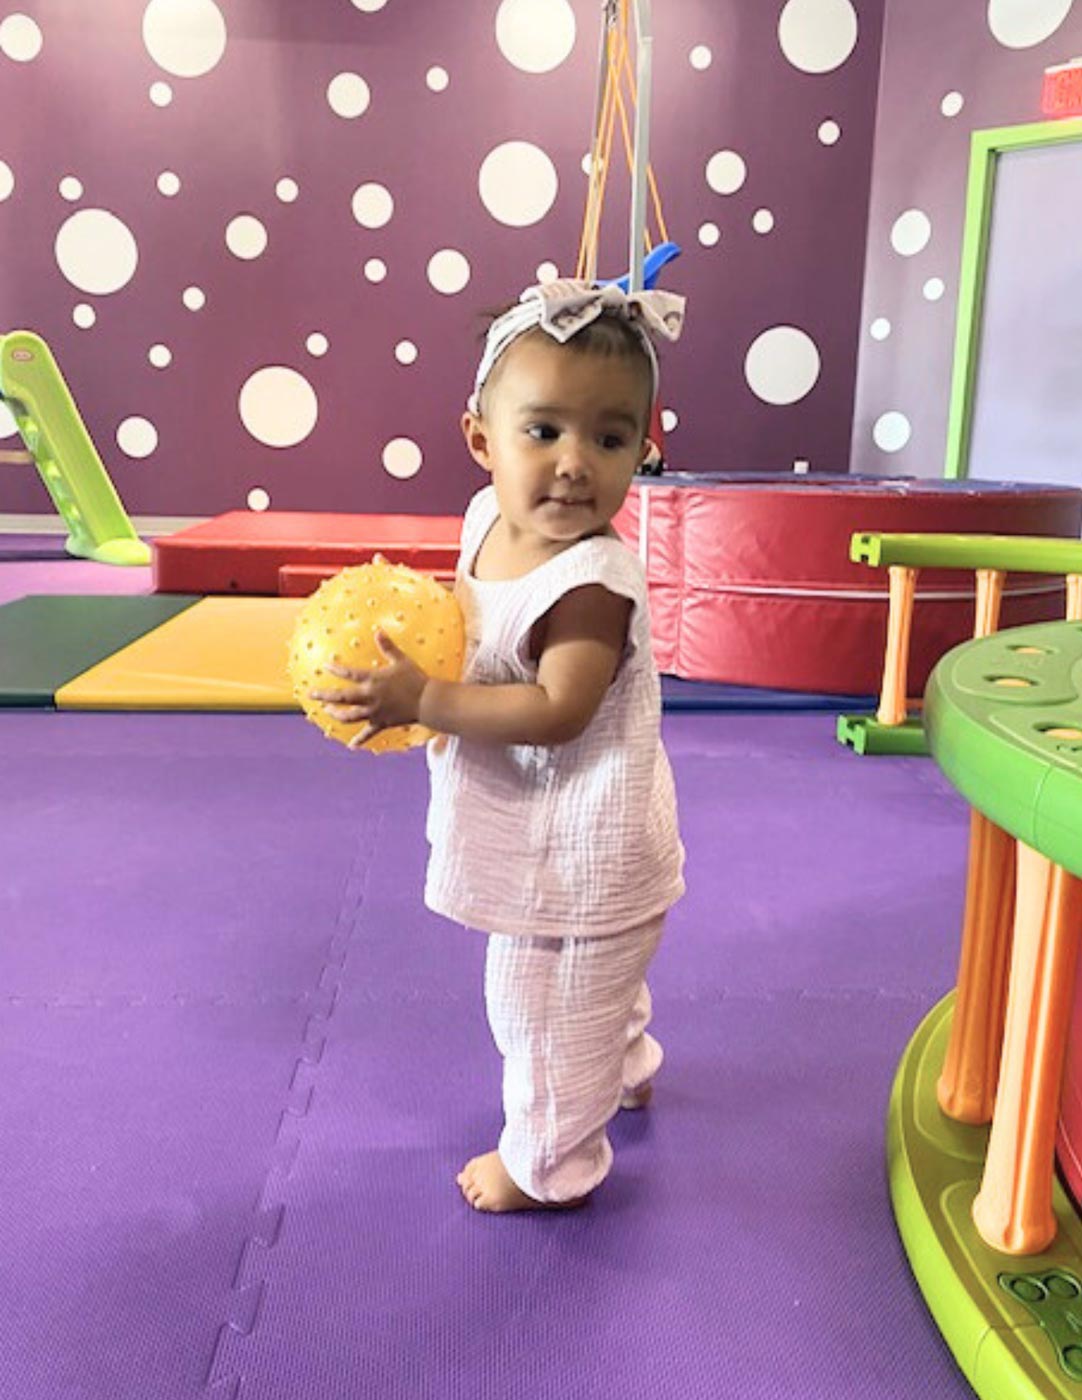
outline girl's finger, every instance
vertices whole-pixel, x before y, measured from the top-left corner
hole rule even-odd
[[[350,706],[330,704],[325,704],[323,708],[326,714],[331,718],[342,723],[354,723],[368,719],[367,708],[362,706]]]
[[[347,747],[353,751],[361,747],[371,738],[375,735],[380,732],[380,727],[368,722],[368,724],[354,736],[349,740]]]
[[[349,668],[335,662],[325,664],[323,669],[328,673],[343,679],[361,682],[368,678],[369,672]]]
[[[377,630],[375,638],[378,648],[385,657],[394,662],[408,660],[405,654],[397,644],[382,630]]]

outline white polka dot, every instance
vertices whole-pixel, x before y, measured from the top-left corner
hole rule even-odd
[[[144,44],[158,66],[176,77],[192,78],[204,75],[216,66],[224,54],[227,40],[226,24],[215,0],[150,0],[143,15],[142,31]]]
[[[365,262],[363,270],[366,279],[374,283],[382,282],[387,277],[387,266],[381,259],[371,258]]]
[[[514,67],[529,73],[548,72],[560,65],[569,55],[574,45],[576,33],[575,16],[567,0],[502,0],[496,18],[495,27],[497,43],[503,55]]]
[[[436,252],[429,260],[426,271],[429,282],[438,291],[448,296],[461,291],[469,282],[471,271],[469,262],[461,252],[453,249],[443,249]]]
[[[794,403],[808,394],[817,381],[820,370],[820,357],[816,344],[807,333],[793,326],[779,325],[765,330],[753,342],[746,353],[744,371],[748,385],[759,398],[768,403],[782,405]]]
[[[394,348],[394,354],[397,361],[403,365],[412,365],[418,359],[418,349],[412,341],[402,339]]]
[[[346,119],[353,119],[363,114],[369,105],[371,96],[369,87],[365,80],[357,74],[344,71],[333,78],[327,87],[327,101],[336,115]]]
[[[421,450],[413,440],[403,437],[390,440],[385,446],[382,455],[383,466],[390,476],[403,480],[411,478],[419,472],[423,461]]]
[[[299,187],[296,181],[288,177],[284,177],[276,183],[275,192],[279,200],[284,203],[293,203],[299,196]]]
[[[857,15],[850,0],[787,0],[778,22],[779,43],[786,59],[799,70],[810,73],[824,73],[836,69],[848,59],[856,43],[858,30]]]
[[[873,426],[873,440],[878,447],[885,452],[896,452],[903,448],[909,440],[911,433],[911,426],[907,417],[898,411],[891,411],[880,416]]]
[[[379,11],[387,4],[387,0],[350,0],[354,7],[360,11],[367,13],[374,13]]]
[[[557,194],[558,180],[555,168],[549,156],[537,146],[525,141],[509,141],[496,147],[487,154],[480,168],[478,183],[480,197],[488,212],[499,222],[514,227],[522,227],[539,222],[549,211]]]
[[[260,256],[266,249],[268,242],[267,232],[261,221],[254,216],[247,214],[242,214],[233,218],[226,228],[225,239],[228,250],[241,260],[251,260]]]
[[[165,171],[158,176],[157,187],[162,196],[173,197],[178,193],[181,187],[181,181],[175,173],[170,171]]]
[[[822,122],[818,128],[817,135],[820,142],[825,145],[833,145],[839,140],[841,133],[840,125],[836,121],[829,119]]]
[[[276,365],[258,369],[246,380],[240,392],[238,404],[241,419],[246,429],[258,441],[270,447],[291,447],[303,441],[314,429],[318,416],[318,400],[310,383],[301,374],[287,367]]]
[[[11,14],[0,23],[0,52],[10,59],[17,62],[30,62],[40,53],[43,43],[42,31],[34,20],[23,14]]]
[[[581,164],[581,168],[584,174],[589,176],[592,169],[592,152],[588,152],[582,157]]]
[[[148,360],[153,367],[161,369],[168,367],[172,360],[172,354],[168,347],[159,343],[150,347],[148,354]]]
[[[116,437],[117,444],[127,456],[137,459],[146,458],[154,452],[158,444],[158,434],[154,425],[147,419],[136,415],[123,420],[117,428]]]
[[[5,200],[11,196],[15,186],[15,179],[14,174],[11,168],[6,162],[0,161],[0,201]]]
[[[108,294],[118,291],[132,279],[138,263],[138,247],[130,229],[116,216],[104,209],[85,209],[72,214],[61,226],[55,240],[56,259],[61,272],[79,290],[94,294]]]
[[[200,311],[206,305],[206,295],[202,289],[193,285],[185,289],[182,295],[182,302],[187,309],[193,311]]]
[[[679,423],[679,418],[675,411],[670,408],[664,408],[661,414],[661,423],[663,431],[668,432],[675,430]]]
[[[150,86],[149,93],[151,102],[160,108],[168,107],[173,100],[173,92],[170,85],[162,81],[157,81]]]
[[[547,283],[557,279],[560,275],[556,264],[550,261],[545,261],[538,265],[535,271],[536,279],[539,284]]]
[[[994,37],[1004,46],[1013,49],[1031,48],[1051,36],[1061,25],[1071,11],[1073,0],[989,0],[987,16],[988,25]]]
[[[431,91],[439,93],[446,90],[450,80],[447,70],[439,66],[433,66],[428,69],[425,80],[428,87]]]
[[[878,317],[872,321],[869,327],[869,333],[873,339],[880,341],[885,340],[891,333],[891,322],[886,317]]]
[[[761,234],[769,233],[773,230],[775,223],[774,217],[771,211],[765,208],[760,208],[754,212],[751,222],[755,232]]]
[[[697,45],[690,50],[689,61],[692,67],[698,71],[704,71],[711,66],[712,58],[712,51],[707,45]]]
[[[266,511],[270,504],[270,495],[264,488],[256,487],[249,491],[247,497],[247,505],[252,511],[259,512]]]
[[[318,332],[314,332],[307,337],[305,344],[309,353],[315,357],[320,357],[324,355],[329,348],[329,339],[322,333]]]
[[[940,278],[934,277],[927,280],[924,284],[921,292],[927,301],[938,301],[944,294],[945,290],[945,282]]]
[[[82,329],[92,328],[96,321],[96,313],[93,307],[86,303],[79,303],[74,306],[72,313],[72,319],[75,325]]]
[[[62,198],[69,202],[75,202],[83,197],[83,185],[75,176],[65,176],[59,182],[58,189]]]
[[[945,117],[952,118],[960,113],[964,105],[964,97],[959,91],[950,91],[943,96],[940,105],[941,112]]]
[[[720,239],[720,230],[716,224],[711,222],[705,222],[698,228],[698,238],[700,243],[706,247],[711,247],[716,245]]]
[[[352,198],[352,209],[355,220],[364,227],[375,229],[385,226],[393,216],[394,202],[390,192],[381,184],[370,182],[359,186],[354,192]]]
[[[0,438],[4,438],[12,436],[18,431],[18,427],[10,410],[4,402],[0,400]]]
[[[710,188],[720,194],[726,195],[734,193],[743,185],[747,174],[746,164],[740,155],[730,150],[721,150],[712,155],[706,164],[706,181]]]
[[[931,237],[932,229],[930,220],[924,212],[918,209],[908,209],[895,220],[891,230],[890,241],[893,248],[899,255],[907,257],[916,255],[926,247]]]

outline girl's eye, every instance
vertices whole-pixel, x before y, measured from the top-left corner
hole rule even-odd
[[[557,431],[551,424],[536,424],[530,426],[527,430],[528,435],[539,441],[552,441],[557,435]]]
[[[619,435],[607,434],[602,439],[602,445],[606,450],[615,451],[622,449],[625,445],[625,439]]]

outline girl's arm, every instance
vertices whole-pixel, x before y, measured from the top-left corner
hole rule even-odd
[[[327,668],[350,684],[337,691],[313,691],[332,717],[346,723],[367,721],[350,745],[358,746],[384,728],[418,722],[436,731],[503,745],[521,744],[547,746],[569,742],[582,734],[598,709],[615,674],[626,640],[632,602],[598,585],[588,585],[564,595],[540,622],[537,683],[490,685],[442,681],[429,678],[384,634],[378,639],[389,664],[368,673],[343,667]]]

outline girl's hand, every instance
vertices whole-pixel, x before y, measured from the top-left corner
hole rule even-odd
[[[312,690],[311,698],[320,701],[329,716],[342,723],[367,722],[349,742],[350,749],[358,748],[384,729],[417,722],[422,697],[429,678],[383,631],[376,633],[376,643],[388,664],[375,670],[359,670],[337,665],[328,665],[325,671],[351,684],[334,691]]]

